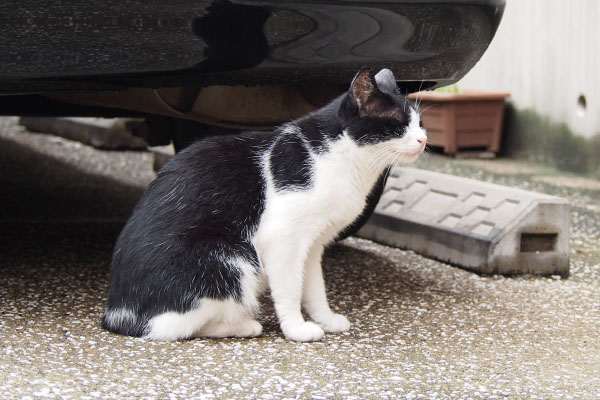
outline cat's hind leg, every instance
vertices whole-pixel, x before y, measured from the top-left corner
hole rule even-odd
[[[216,309],[209,307],[204,307],[203,301],[200,301],[195,308],[189,311],[185,312],[168,311],[155,316],[149,320],[144,338],[152,340],[165,341],[172,341],[197,337],[197,332],[210,322],[215,316]]]
[[[261,282],[255,266],[243,258],[239,257],[220,261],[223,267],[238,270],[239,276],[240,292],[221,299],[202,297],[196,300],[191,310],[182,313],[169,311],[154,317],[149,321],[146,337],[150,339],[161,340],[174,340],[198,337],[254,337],[262,334],[262,325],[252,317],[258,313],[259,306],[257,297],[260,290]]]
[[[212,338],[235,337],[245,338],[246,337],[256,337],[261,335],[262,331],[262,325],[257,321],[251,318],[245,306],[232,299],[224,301],[205,299],[203,306],[212,308],[216,311],[214,317],[198,330],[195,334],[196,337],[208,337]]]
[[[196,335],[197,337],[218,338],[233,337],[242,338],[259,337],[262,333],[262,326],[258,321],[248,318],[246,319],[242,319],[233,323],[229,322],[216,321],[212,321],[201,329]]]
[[[322,256],[324,249],[324,245],[320,243],[315,243],[309,252],[305,265],[304,274],[304,281],[302,299],[302,303],[306,311],[312,320],[322,327],[325,332],[344,332],[350,330],[350,323],[345,316],[332,312],[329,306],[326,294],[326,290],[323,277],[321,263]]]
[[[145,338],[155,340],[169,341],[202,337],[220,338],[225,337],[252,337],[259,336],[262,332],[262,327],[259,322],[251,318],[246,308],[234,299],[216,300],[204,298],[197,302],[197,306],[190,311],[182,313],[169,311],[153,317],[149,322]]]

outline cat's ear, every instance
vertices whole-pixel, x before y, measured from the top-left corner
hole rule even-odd
[[[378,86],[381,91],[394,94],[398,88],[393,72],[386,68],[380,70],[375,76],[375,80]]]
[[[367,104],[368,104],[370,99],[379,91],[375,78],[371,69],[367,68],[363,68],[357,73],[352,82],[350,88],[350,96],[354,105],[361,109]]]

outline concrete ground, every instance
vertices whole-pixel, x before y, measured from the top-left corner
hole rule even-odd
[[[265,298],[262,316],[264,336],[254,339],[195,340],[172,343],[152,342],[114,335],[100,329],[100,318],[108,287],[110,254],[115,238],[146,184],[153,178],[149,153],[104,152],[55,137],[24,132],[10,119],[0,119],[0,398],[139,398],[222,399],[345,398],[350,399],[435,398],[585,399],[600,398],[600,190],[596,181],[570,176],[536,166],[498,160],[454,160],[426,154],[419,166],[566,197],[573,203],[571,277],[566,280],[551,278],[480,276],[404,251],[351,237],[326,253],[324,266],[332,307],[348,316],[354,326],[347,334],[328,334],[322,342],[302,344],[284,341],[276,323],[271,302]]]

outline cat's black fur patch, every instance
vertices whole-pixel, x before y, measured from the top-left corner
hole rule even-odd
[[[270,161],[270,168],[273,178],[275,189],[278,190],[304,189],[310,186],[312,171],[312,164],[311,155],[307,146],[299,132],[293,133],[284,133],[278,137],[272,149]]]
[[[306,141],[314,152],[320,153],[326,150],[327,143],[334,140],[342,135],[345,124],[344,117],[339,113],[340,107],[347,97],[343,96],[334,100],[329,104],[320,110],[303,117],[293,122],[301,131]]]
[[[396,119],[384,117],[386,118],[361,118],[348,133],[358,143],[363,145],[379,143],[390,138],[400,138],[404,136],[405,132],[405,127],[400,125]],[[365,129],[372,129],[377,128],[372,133],[374,134],[364,135]]]
[[[336,240],[342,240],[357,232],[367,221],[371,216],[377,206],[377,202],[383,192],[389,174],[390,168],[388,168],[381,174],[368,195],[365,208],[361,214],[348,226],[345,228],[337,235]]]

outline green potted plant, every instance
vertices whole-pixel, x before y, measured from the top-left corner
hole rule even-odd
[[[500,148],[505,99],[511,94],[503,92],[489,92],[461,91],[455,86],[435,91],[424,91],[411,94],[409,98],[418,102],[422,115],[423,124],[427,132],[429,145],[442,147],[445,153],[453,155],[460,151],[478,148],[485,148],[487,152],[498,153]]]

